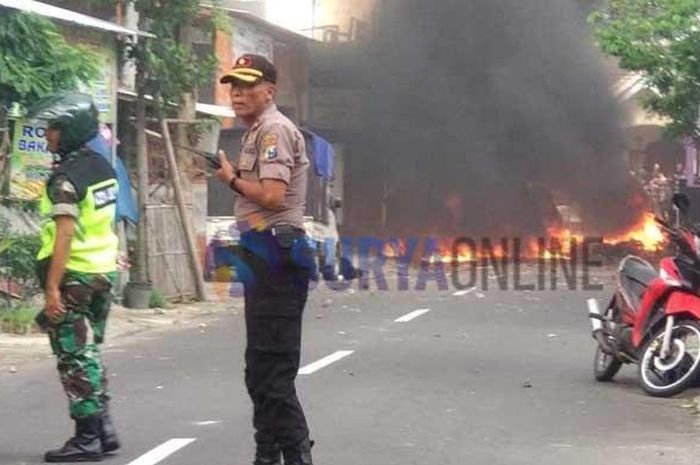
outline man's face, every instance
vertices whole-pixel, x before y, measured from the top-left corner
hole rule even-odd
[[[50,127],[46,129],[45,135],[47,142],[49,152],[57,153],[60,141],[60,130],[56,128]]]
[[[231,84],[230,96],[233,109],[237,116],[245,118],[256,117],[263,113],[272,101],[274,97],[276,89],[274,84],[264,81],[252,84],[243,82],[235,79]]]

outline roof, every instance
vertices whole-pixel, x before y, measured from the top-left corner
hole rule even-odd
[[[209,104],[197,102],[195,105],[196,112],[212,116],[228,118],[235,118],[236,115],[232,108],[226,106]],[[134,100],[137,96],[136,92],[129,90],[130,89],[119,88],[117,93],[121,96],[126,97],[126,100]],[[152,100],[153,96],[147,95],[146,100]]]
[[[290,39],[298,41],[313,41],[315,40],[273,23],[262,18],[247,11],[238,9],[222,7],[216,7],[218,9],[238,18],[243,19],[280,36],[284,36]],[[201,7],[211,9],[215,8],[214,6],[206,4],[202,4]]]
[[[95,29],[133,36],[152,37],[156,37],[149,33],[124,27],[114,23],[62,8],[32,0],[0,0],[0,6],[19,10],[24,12],[33,13],[42,16],[68,22]]]
[[[235,112],[229,107],[218,105],[208,104],[197,102],[196,105],[196,111],[200,113],[207,114],[213,116],[235,118],[236,116]]]

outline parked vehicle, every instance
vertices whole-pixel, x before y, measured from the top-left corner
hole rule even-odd
[[[596,299],[589,299],[588,306],[594,337],[598,343],[594,358],[594,374],[598,381],[610,381],[624,363],[638,364],[640,385],[651,396],[666,397],[680,393],[695,382],[700,371],[700,275],[700,230],[692,226],[680,226],[680,219],[675,226],[657,218],[657,222],[676,248],[676,255],[662,259],[658,273],[647,261],[635,256],[627,256],[620,262],[617,289],[607,305],[602,311]],[[689,207],[688,198],[677,193],[672,200],[681,218],[686,215]]]

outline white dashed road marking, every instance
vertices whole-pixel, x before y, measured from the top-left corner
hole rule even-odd
[[[401,317],[394,320],[394,322],[399,323],[403,323],[408,322],[422,315],[431,311],[430,309],[418,309]]]
[[[452,294],[454,296],[463,296],[468,294],[476,290],[476,287],[472,287],[467,289],[457,291]]]
[[[154,465],[181,449],[188,445],[196,440],[195,438],[179,438],[171,439],[153,449],[130,463],[127,465]]]
[[[340,350],[317,361],[307,365],[301,368],[298,372],[299,375],[308,375],[313,373],[354,353],[354,350]]]

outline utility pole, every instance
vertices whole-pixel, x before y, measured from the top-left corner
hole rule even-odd
[[[147,208],[149,201],[149,180],[146,129],[145,71],[142,64],[137,67],[135,84],[137,92],[136,109],[136,140],[137,162],[137,181],[139,220],[137,227],[137,267],[135,281],[139,283],[148,283],[148,249]]]
[[[191,154],[181,149],[176,150],[177,158],[177,165],[183,175],[181,179],[184,200],[186,204],[192,204],[193,200],[192,185],[191,186],[192,159]],[[190,121],[194,121],[196,116],[196,89],[193,89],[189,92],[182,93],[182,102],[178,112],[178,119]],[[178,37],[180,45],[189,51],[192,47],[193,41],[193,25],[186,21],[179,26]],[[175,138],[176,142],[180,147],[193,145],[188,141],[188,125],[184,124],[178,124],[175,129]]]

